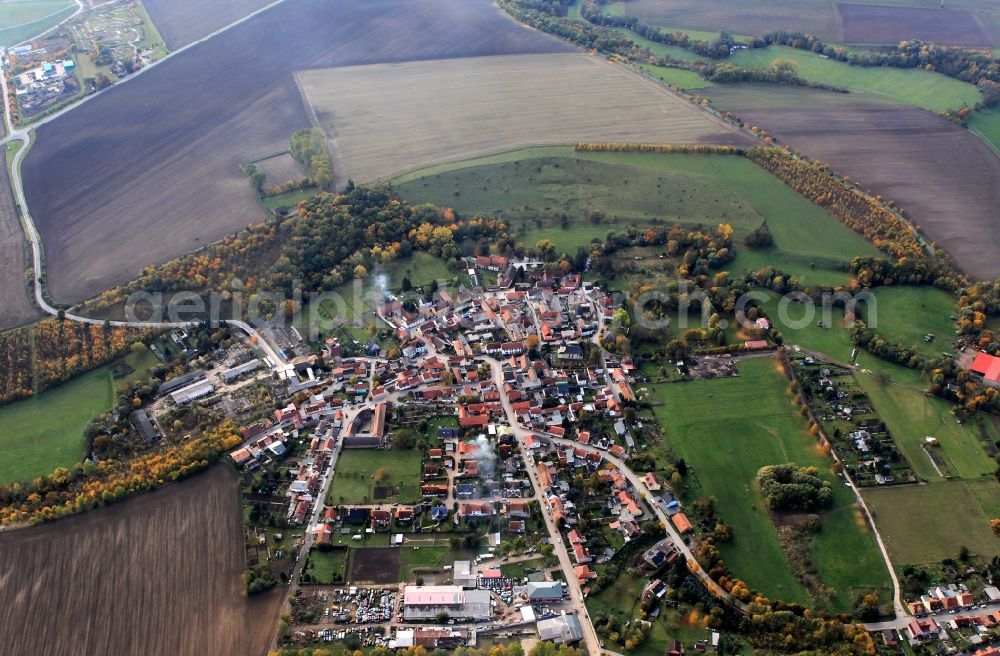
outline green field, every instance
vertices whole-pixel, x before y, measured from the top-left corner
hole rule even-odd
[[[798,275],[804,284],[846,282],[850,275],[834,267],[845,265],[854,255],[878,255],[871,244],[751,162],[735,156],[635,153],[579,153],[566,146],[530,148],[427,168],[403,175],[392,182],[395,189],[405,200],[451,207],[464,217],[479,214],[501,215],[522,231],[517,235],[520,242],[532,246],[540,239],[549,239],[569,253],[616,227],[647,224],[653,220],[708,225],[731,223],[739,240],[766,218],[775,240],[774,248],[757,252],[740,247],[731,272],[771,265]],[[589,219],[596,210],[604,214],[599,224]],[[566,229],[556,217],[563,215],[570,217]]]
[[[6,483],[18,480],[29,480],[37,476],[50,473],[57,467],[71,467],[80,461],[85,446],[83,432],[91,420],[110,409],[112,402],[112,386],[110,368],[106,366],[90,372],[32,398],[0,407],[0,449],[5,455],[0,461],[0,482]]]
[[[973,132],[991,147],[996,152],[1000,153],[1000,109],[993,108],[985,110],[973,112],[968,116],[968,127]]]
[[[57,467],[71,467],[80,461],[85,447],[84,430],[91,420],[111,409],[116,389],[123,385],[139,383],[158,362],[150,351],[146,350],[139,353],[129,353],[123,360],[133,368],[134,372],[119,380],[113,380],[111,373],[113,365],[106,365],[75,378],[35,397],[0,407],[0,449],[5,455],[0,461],[0,483],[31,479],[37,476],[50,473]]]
[[[707,59],[692,52],[678,46],[673,46],[664,44],[644,38],[627,28],[612,28],[615,32],[650,50],[654,55],[661,56],[670,57],[676,60],[686,62],[703,61]],[[717,34],[712,37],[716,38]]]
[[[887,67],[862,67],[824,58],[814,53],[783,46],[773,46],[768,48],[741,50],[728,59],[731,63],[744,67],[769,68],[775,60],[791,61],[796,65],[798,75],[811,82],[847,89],[853,92],[870,94],[884,97],[905,105],[913,105],[934,111],[957,109],[965,105],[972,107],[981,100],[981,95],[975,86],[934,72],[914,69],[903,69]]]
[[[671,86],[676,86],[681,89],[700,89],[712,86],[712,83],[702,78],[695,72],[680,68],[660,66],[649,64],[641,64],[637,67],[645,73],[654,79]]]
[[[344,450],[338,460],[333,481],[326,499],[328,505],[376,503],[384,502],[417,503],[420,498],[419,483],[420,479],[421,453],[418,449],[402,450]],[[379,499],[375,499],[375,487],[399,487],[399,495]],[[385,470],[386,477],[379,483],[372,478],[378,470]]]
[[[790,461],[819,467],[824,476],[833,483],[835,509],[825,514],[827,523],[813,544],[813,561],[823,582],[839,591],[833,602],[836,610],[848,610],[855,592],[887,586],[887,575],[873,538],[860,520],[853,495],[831,472],[832,461],[821,454],[787,393],[787,382],[774,359],[764,358],[742,361],[740,377],[656,386],[662,404],[655,411],[677,456],[683,457],[694,472],[691,500],[703,495],[716,497],[722,519],[733,528],[733,542],[721,546],[722,555],[733,572],[769,597],[809,604],[809,599],[803,586],[793,577],[754,479],[760,466]]]
[[[1000,552],[997,538],[990,529],[989,519],[1000,517],[1000,491],[995,480],[977,481],[951,481],[942,484],[868,490],[864,494],[895,565],[932,563],[945,558],[956,558],[961,545],[967,546],[972,552],[988,559]]]
[[[305,189],[290,191],[285,193],[266,197],[261,201],[265,208],[272,211],[280,207],[295,206],[298,202],[311,199],[320,193],[318,189],[313,187]]]
[[[949,318],[956,313],[956,297],[944,291],[933,287],[898,286],[877,288],[874,292],[876,303],[874,308],[869,307],[862,313],[869,326],[888,342],[912,345],[918,353],[926,357],[940,356],[942,352],[951,352],[955,333],[955,322]],[[930,333],[936,337],[930,342],[925,342],[924,337]]]
[[[9,2],[0,4],[0,46],[12,46],[41,34],[71,16],[76,8],[76,4],[68,0],[30,0],[19,2]]]
[[[929,397],[910,387],[881,382],[872,375],[858,374],[857,378],[862,388],[872,402],[879,416],[884,420],[900,450],[919,476],[932,482],[942,480],[922,445],[926,436],[932,436],[938,439],[940,446],[930,448],[946,463],[941,472],[959,478],[977,479],[990,476],[997,465],[989,458],[980,441],[980,417],[960,425],[950,412],[955,406],[945,400]]]

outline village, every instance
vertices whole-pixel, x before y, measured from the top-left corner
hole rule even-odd
[[[644,378],[629,357],[618,357],[601,348],[601,335],[613,327],[614,299],[578,275],[545,274],[535,263],[493,256],[468,258],[470,278],[497,280],[486,289],[437,290],[434,296],[398,299],[387,291],[374,300],[381,338],[365,344],[331,335],[312,353],[295,328],[281,333],[280,351],[255,353],[243,346],[163,383],[153,404],[133,413],[134,428],[151,442],[162,432],[156,424],[194,405],[212,406],[241,419],[244,442],[228,456],[243,478],[248,590],[287,586],[289,620],[276,644],[302,646],[334,640],[364,646],[450,648],[511,639],[597,646],[604,643],[594,626],[610,620],[589,615],[586,597],[606,586],[626,563],[643,572],[642,605],[647,617],[656,618],[676,570],[697,574],[711,594],[727,600],[728,593],[698,567],[694,552],[706,534],[706,522],[691,519],[667,475],[635,467],[656,431],[631,413]],[[967,590],[938,588],[908,606],[914,618],[899,618],[889,626],[873,625],[888,649],[901,643],[987,644],[1000,629],[995,587],[975,597]],[[738,373],[736,362],[690,356],[675,366],[711,377]],[[822,390],[835,389],[836,367],[799,357],[800,375]],[[725,637],[711,629],[687,648],[717,651]],[[834,412],[842,415],[849,394],[826,391]],[[266,389],[268,404],[238,403],[252,389]],[[844,438],[863,454],[873,438],[855,432]],[[771,348],[763,338],[745,344],[746,357]],[[648,632],[648,621],[636,618],[617,631]],[[185,349],[185,331],[174,331],[169,347]],[[858,485],[870,469],[857,469]]]

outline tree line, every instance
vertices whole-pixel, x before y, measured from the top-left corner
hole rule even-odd
[[[115,359],[127,352],[133,342],[149,335],[150,331],[113,327],[109,324],[98,325],[77,323],[58,318],[42,320],[27,327],[0,334],[0,404],[32,396]]]
[[[188,476],[203,469],[216,460],[225,452],[240,444],[242,440],[234,423],[227,421],[186,441],[149,452],[132,459],[112,459],[95,462],[88,461],[71,469],[59,468],[49,475],[36,478],[33,482],[0,485],[0,525],[10,525],[45,522],[116,502]]]

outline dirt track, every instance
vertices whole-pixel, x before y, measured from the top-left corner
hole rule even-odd
[[[0,534],[0,605],[5,609],[0,619],[0,653],[46,655],[110,654],[144,656],[195,654],[254,656],[264,651],[277,614],[281,590],[248,600],[242,594],[240,576],[243,566],[241,516],[235,478],[228,468],[220,465],[194,478],[120,504],[48,525]]]
[[[26,195],[45,245],[50,293],[59,301],[81,300],[136,275],[145,266],[155,264],[208,243],[265,217],[238,166],[244,161],[286,148],[292,132],[310,125],[291,74],[297,69],[493,54],[567,51],[570,46],[517,24],[487,0],[374,0],[362,3],[345,0],[290,0],[118,87],[39,129],[37,143],[23,165]]]
[[[24,273],[27,265],[24,234],[16,212],[6,166],[0,172],[0,331],[22,325],[40,317],[41,313],[32,303],[25,285]]]
[[[948,251],[965,271],[978,278],[993,279],[1000,277],[1000,207],[1000,159],[976,136],[925,110],[852,102],[847,97],[797,89],[749,90],[743,86],[711,91],[715,107],[729,111],[768,130],[780,140],[889,199],[894,199],[930,239]]]

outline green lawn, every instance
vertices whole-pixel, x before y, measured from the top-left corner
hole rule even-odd
[[[884,97],[906,105],[913,105],[934,111],[957,109],[964,105],[971,107],[981,100],[981,95],[974,85],[954,79],[938,73],[922,70],[885,67],[862,67],[824,58],[814,53],[783,46],[773,46],[768,48],[741,50],[728,59],[731,63],[745,67],[770,67],[775,60],[792,61],[797,67],[798,76],[810,81],[847,89],[854,92],[871,94]]]
[[[327,505],[373,503],[384,502],[417,503],[420,498],[419,482],[420,478],[421,455],[418,449],[402,450],[344,450],[338,460],[333,481],[327,496]],[[375,487],[400,487],[399,495],[377,500],[374,495]],[[377,483],[373,477],[380,470],[384,470],[385,478]]]
[[[448,546],[434,547],[423,546],[418,548],[400,548],[400,581],[413,582],[421,571],[440,571],[444,565],[450,565],[456,558],[455,553]]]
[[[951,481],[934,485],[930,485],[868,490],[864,494],[895,565],[932,563],[945,558],[956,558],[961,545],[965,545],[974,553],[989,558],[1000,552],[1000,544],[990,528],[989,519],[1000,516],[1000,487],[995,480],[976,481]]]
[[[693,471],[691,501],[701,495],[716,496],[722,519],[733,528],[733,542],[721,546],[722,555],[734,574],[773,598],[809,604],[806,590],[792,575],[754,480],[757,470],[764,465],[787,462],[818,466],[825,477],[833,482],[834,508],[821,535],[813,543],[813,560],[823,581],[838,591],[833,603],[836,610],[847,610],[855,592],[887,586],[887,575],[871,534],[858,521],[854,497],[831,472],[832,461],[821,454],[787,393],[787,382],[776,362],[768,357],[741,362],[741,376],[719,380],[664,384],[656,388],[663,403],[655,411],[677,456],[684,458]]]
[[[345,580],[349,551],[348,547],[325,551],[314,548],[309,551],[305,572],[310,574],[314,582],[322,584],[332,584],[341,582]]]
[[[540,239],[549,239],[568,253],[613,229],[660,219],[671,222],[708,225],[731,223],[739,240],[767,218],[776,246],[764,252],[750,252],[742,248],[730,271],[739,271],[773,265],[800,276],[804,284],[847,281],[846,273],[834,269],[857,255],[878,255],[878,251],[868,242],[748,160],[734,156],[636,153],[578,153],[568,146],[521,149],[497,155],[436,166],[405,174],[392,182],[397,192],[412,203],[427,202],[454,208],[460,215],[499,214],[524,229],[518,240],[532,246]],[[596,210],[604,214],[600,224],[590,220]],[[557,218],[564,215],[569,218],[566,229]]]
[[[881,382],[873,375],[858,374],[857,378],[879,415],[886,423],[901,452],[919,476],[932,482],[942,480],[922,446],[925,436],[932,436],[938,439],[940,446],[931,448],[946,462],[944,473],[960,478],[976,479],[990,476],[997,465],[989,458],[979,440],[980,417],[959,426],[951,412],[953,405],[941,399],[926,396],[920,391],[907,387]]]
[[[0,4],[0,46],[12,46],[42,33],[51,28],[72,15],[77,5],[69,0],[29,0],[18,2],[9,2]]]
[[[446,261],[422,251],[416,251],[408,258],[395,260],[385,265],[385,273],[389,276],[390,286],[395,289],[399,288],[404,277],[409,277],[413,286],[420,286],[428,284],[436,280],[441,281],[450,281],[455,275],[447,269]]]
[[[45,392],[36,397],[0,407],[0,450],[4,455],[0,462],[0,483],[31,479],[37,476],[50,473],[57,467],[71,467],[80,461],[85,446],[83,432],[91,420],[110,409],[112,404],[112,382],[109,366],[104,366]]]

